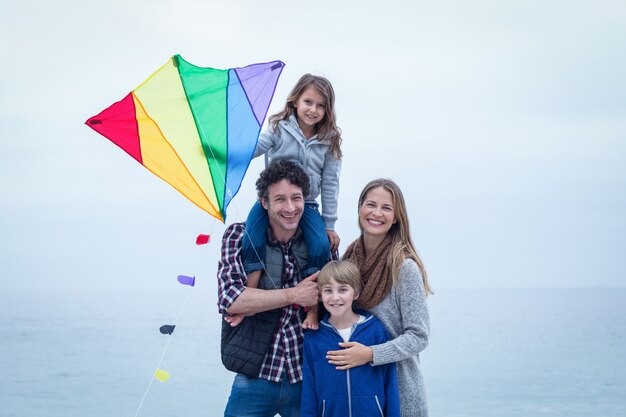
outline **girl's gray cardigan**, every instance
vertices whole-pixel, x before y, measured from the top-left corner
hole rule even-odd
[[[306,139],[298,124],[296,116],[292,115],[288,120],[279,121],[277,132],[265,131],[260,135],[254,155],[254,158],[267,153],[269,161],[286,159],[298,164],[304,169],[310,180],[310,190],[309,195],[305,196],[308,203],[316,203],[317,198],[321,193],[321,213],[327,230],[334,230],[337,217],[337,212],[341,161],[334,158],[330,149],[330,140],[319,141],[316,136]]]
[[[390,335],[391,340],[383,344],[371,346],[373,353],[372,365],[379,365],[393,362],[397,363],[398,384],[400,395],[401,417],[428,417],[428,410],[422,376],[420,370],[419,353],[428,346],[430,323],[423,281],[416,263],[408,258],[402,265],[399,276],[385,299],[371,310],[384,324]]]

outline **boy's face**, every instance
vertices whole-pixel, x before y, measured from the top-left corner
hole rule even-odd
[[[340,317],[348,313],[352,313],[352,304],[358,297],[353,288],[346,284],[337,283],[334,279],[331,278],[329,283],[322,286],[321,293],[322,302],[329,313],[334,317]]]

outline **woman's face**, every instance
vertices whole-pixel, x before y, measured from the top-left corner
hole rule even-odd
[[[390,229],[397,221],[394,210],[392,194],[381,186],[379,186],[368,191],[359,209],[359,222],[365,237],[384,237]]]

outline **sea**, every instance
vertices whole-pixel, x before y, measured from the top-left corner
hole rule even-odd
[[[220,360],[220,317],[217,313],[215,289],[177,288],[171,291],[4,291],[0,293],[0,417],[45,417],[222,416],[234,375],[224,369]],[[547,289],[441,290],[428,298],[431,320],[431,339],[428,348],[420,355],[431,417],[529,417],[551,417],[626,417],[626,288],[587,288],[582,289]],[[169,379],[163,382],[152,378],[157,367],[169,373]],[[164,335],[158,331],[163,324],[177,325],[173,333]]]

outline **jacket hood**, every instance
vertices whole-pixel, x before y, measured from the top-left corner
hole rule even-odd
[[[354,309],[355,313],[365,317],[363,321],[355,323],[352,327],[353,329],[353,334],[358,330],[366,328],[372,321],[374,317],[370,312],[360,309]],[[320,320],[320,325],[323,325],[329,328],[334,330],[334,326],[329,322],[330,314],[326,314],[322,320]]]

